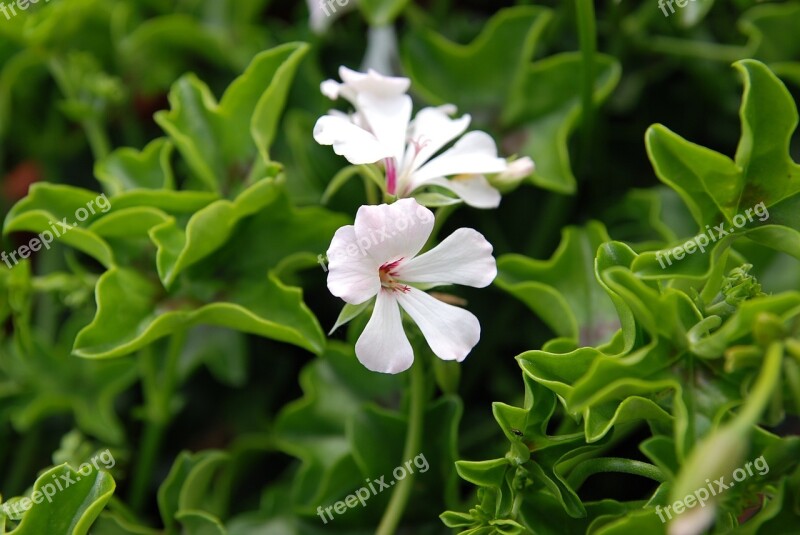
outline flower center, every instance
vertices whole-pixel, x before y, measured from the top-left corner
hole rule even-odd
[[[410,161],[405,161],[399,162],[394,158],[384,158],[384,164],[386,175],[387,193],[391,195],[398,195],[403,196],[407,195],[409,183],[407,184],[409,176],[421,151],[432,141],[422,135],[415,139],[408,139],[407,143],[414,147],[414,151]],[[397,192],[399,186],[402,186],[403,191]]]
[[[401,258],[393,262],[384,263],[379,269],[379,276],[382,288],[391,291],[401,291],[405,293],[410,292],[410,287],[401,283],[396,280],[397,275],[397,269],[404,258]]]

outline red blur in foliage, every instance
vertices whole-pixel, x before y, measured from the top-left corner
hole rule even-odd
[[[10,201],[15,202],[23,198],[27,195],[30,186],[34,183],[42,180],[43,174],[39,165],[35,161],[28,160],[20,163],[6,175],[2,178],[2,186],[3,196]]]

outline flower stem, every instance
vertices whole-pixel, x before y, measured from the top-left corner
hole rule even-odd
[[[421,358],[417,358],[411,367],[410,384],[410,395],[408,429],[404,449],[403,459],[410,459],[419,453],[421,446],[426,401],[425,394],[426,390],[424,364]],[[408,502],[413,485],[415,474],[411,471],[403,480],[399,481],[394,490],[388,506],[375,533],[379,535],[393,535],[396,531]]]

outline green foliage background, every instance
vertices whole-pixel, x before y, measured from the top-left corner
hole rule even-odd
[[[800,2],[693,0],[667,18],[655,2],[526,2],[361,0],[320,35],[310,31],[306,3],[262,0],[53,0],[0,20],[0,173],[2,177],[3,251],[11,251],[104,192],[112,205],[12,270],[0,263],[0,500],[12,504],[108,447],[117,462],[17,518],[0,513],[0,533],[40,535],[375,533],[470,533],[602,534],[667,533],[655,512],[762,454],[771,468],[715,500],[713,533],[800,533],[800,179],[797,100],[800,89]],[[500,275],[486,290],[452,289],[482,322],[482,340],[462,366],[430,359],[421,336],[410,330],[421,375],[380,376],[363,369],[352,352],[366,315],[328,337],[342,306],[328,291],[317,258],[373,193],[368,170],[345,168],[345,161],[312,140],[313,122],[331,106],[318,87],[342,65],[359,68],[372,35],[391,26],[397,37],[396,70],[409,78],[417,105],[453,103],[496,139],[504,155],[531,156],[536,173],[508,191],[496,212],[449,206],[437,209],[439,240],[461,225],[476,228],[494,245]],[[431,468],[409,480],[407,501],[388,491],[324,525],[316,513],[407,460],[410,428]],[[658,255],[762,202],[770,214],[662,270]]]

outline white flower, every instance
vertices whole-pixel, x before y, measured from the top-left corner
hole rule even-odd
[[[320,118],[314,127],[314,138],[320,144],[333,146],[335,152],[355,165],[383,162],[386,170],[386,190],[391,195],[406,197],[425,187],[438,186],[452,192],[466,203],[479,208],[493,208],[499,206],[501,194],[487,182],[483,174],[503,173],[508,167],[506,160],[497,156],[497,148],[493,139],[486,132],[474,131],[464,134],[472,120],[468,114],[456,119],[449,117],[456,112],[453,106],[422,109],[411,122],[412,100],[406,93],[410,84],[409,79],[385,77],[374,71],[364,74],[342,67],[340,73],[343,83],[327,80],[320,88],[327,97],[335,99],[341,96],[353,104],[356,112],[351,116],[334,112]],[[457,139],[452,147],[437,155],[445,146]]]
[[[376,298],[373,313],[355,347],[358,360],[370,370],[385,373],[398,373],[410,368],[414,357],[412,348],[403,330],[400,308],[404,310],[418,326],[434,353],[443,360],[463,361],[480,339],[480,325],[476,317],[468,311],[439,301],[413,285],[423,284],[429,287],[446,284],[461,284],[479,288],[489,285],[497,275],[496,262],[492,255],[492,247],[482,235],[473,229],[463,228],[457,230],[432,250],[417,256],[432,232],[434,221],[433,213],[412,199],[402,199],[391,205],[362,206],[357,213],[354,225],[344,226],[337,231],[327,252],[330,261],[327,284],[332,294],[355,306]]]
[[[528,156],[512,161],[514,162],[509,162],[507,170],[497,176],[496,179],[499,182],[503,182],[514,183],[531,175],[535,170],[535,165],[532,159]]]

